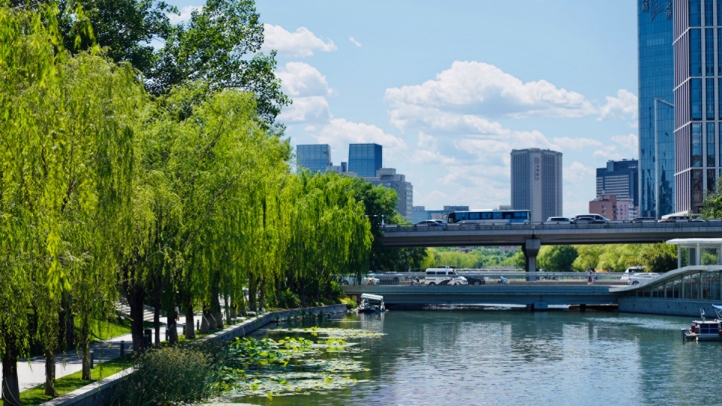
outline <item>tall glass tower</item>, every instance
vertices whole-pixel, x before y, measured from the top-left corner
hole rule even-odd
[[[313,172],[325,172],[331,164],[331,155],[330,146],[327,144],[307,144],[305,145],[297,145],[297,162],[299,167],[307,169]]]
[[[361,177],[375,177],[377,170],[382,168],[382,146],[377,144],[350,144],[349,149],[348,171],[357,173]]]
[[[673,29],[674,3],[670,0],[638,0],[639,101],[639,180],[640,216],[658,217],[675,212],[675,172],[674,105],[674,68]],[[677,0],[681,2],[689,0]]]
[[[722,37],[722,0],[678,0],[674,6],[675,22],[674,20],[675,98],[677,102],[675,110],[676,174],[676,211],[686,211],[699,212],[702,205],[705,190],[714,190],[715,182],[720,166],[719,137],[718,133],[722,114],[722,106],[719,102],[722,91],[722,50],[719,45],[719,41]]]

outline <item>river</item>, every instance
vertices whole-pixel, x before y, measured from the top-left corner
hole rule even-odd
[[[689,325],[691,318],[606,312],[554,310],[546,312],[502,309],[488,309],[480,311],[394,311],[381,315],[351,315],[317,324],[321,327],[338,327],[346,329],[364,329],[385,334],[378,338],[357,340],[365,351],[352,357],[363,362],[369,371],[351,374],[358,382],[347,387],[295,395],[264,397],[235,397],[215,404],[228,402],[279,405],[649,405],[722,404],[722,396],[718,393],[722,364],[722,343],[682,342],[680,329]],[[274,338],[273,330],[265,332]]]

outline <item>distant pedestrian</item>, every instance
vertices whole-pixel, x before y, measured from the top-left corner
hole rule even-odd
[[[176,321],[179,321],[179,307],[177,306],[176,305],[174,309],[175,313],[175,317]]]
[[[593,276],[594,270],[592,269],[590,269],[587,271],[588,275],[588,285],[593,285]]]

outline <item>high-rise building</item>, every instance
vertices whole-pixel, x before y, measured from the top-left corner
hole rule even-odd
[[[398,197],[397,205],[396,207],[397,211],[409,221],[413,221],[413,185],[405,180],[405,175],[397,174],[395,168],[382,168],[376,171],[376,176],[372,177],[364,177],[364,179],[375,185],[381,185],[396,190]]]
[[[313,172],[325,172],[332,163],[330,146],[327,144],[308,144],[304,145],[297,145],[297,162],[299,167],[307,169]]]
[[[514,210],[531,210],[531,222],[541,222],[552,216],[561,216],[563,211],[562,178],[562,153],[549,150],[544,150],[536,148],[511,151],[511,205]]]
[[[599,214],[610,220],[617,221],[628,221],[637,217],[637,213],[632,199],[628,198],[620,198],[614,194],[603,195],[598,195],[596,199],[589,202],[589,213],[595,214]]]
[[[361,177],[376,177],[376,171],[382,168],[382,146],[377,144],[350,144],[349,149],[348,171],[357,173]]]
[[[637,160],[629,160],[615,161],[609,160],[605,168],[597,168],[596,173],[596,195],[616,195],[617,199],[632,199],[635,206],[639,206],[638,193],[638,177],[639,173]]]
[[[637,0],[638,10],[638,78],[639,90],[638,94],[639,122],[639,186],[638,197],[641,216],[660,216],[674,212],[675,176],[675,154],[674,117],[675,59],[673,49],[673,18],[677,13],[671,0]],[[674,1],[675,7],[689,0]]]
[[[675,212],[700,212],[705,190],[714,190],[715,182],[720,168],[719,131],[722,108],[720,101],[722,94],[722,42],[722,4],[715,0],[687,0],[674,2],[674,49],[675,71],[674,80],[675,114],[676,173]]]

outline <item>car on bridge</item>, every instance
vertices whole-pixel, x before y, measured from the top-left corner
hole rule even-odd
[[[565,217],[560,217],[552,216],[554,217],[550,217],[543,223],[546,224],[573,224],[573,223],[572,219]]]
[[[443,227],[444,225],[443,221],[439,220],[425,220],[415,224],[415,226],[430,227]]]
[[[610,220],[598,214],[581,214],[574,217],[573,222],[575,224],[609,224]]]
[[[482,285],[486,284],[484,277],[477,277],[465,275],[464,277],[467,281],[468,285]]]
[[[650,273],[643,272],[641,273],[636,273],[629,277],[628,284],[631,285],[637,285],[647,283],[660,275],[657,273]]]

